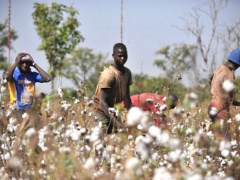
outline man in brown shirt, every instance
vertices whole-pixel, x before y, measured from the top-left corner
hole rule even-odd
[[[132,78],[130,70],[124,66],[128,58],[127,49],[125,45],[121,43],[116,43],[113,48],[113,52],[112,56],[115,62],[108,67],[104,69],[99,78],[98,85],[97,85],[94,97],[94,106],[98,120],[103,123],[103,131],[109,134],[111,133],[114,126],[116,131],[118,125],[121,124],[120,119],[109,112],[109,108],[113,108],[115,104],[119,103],[124,101],[126,109],[131,109],[131,101],[129,93],[129,87],[132,83]]]
[[[211,90],[212,98],[208,111],[209,116],[212,120],[213,123],[219,123],[220,119],[223,119],[225,122],[223,133],[224,137],[228,136],[228,128],[230,127],[227,127],[226,122],[230,117],[230,105],[232,104],[236,106],[240,106],[240,102],[236,101],[234,98],[233,93],[233,89],[227,89],[223,87],[224,82],[228,81],[233,83],[234,77],[235,79],[234,72],[240,65],[240,49],[235,49],[235,50],[231,52],[227,59],[229,60],[227,62],[216,69],[213,75],[211,83]]]

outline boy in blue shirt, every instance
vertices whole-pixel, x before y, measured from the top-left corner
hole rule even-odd
[[[18,54],[13,65],[8,68],[8,70],[4,73],[3,78],[7,79],[9,87],[10,97],[10,103],[12,103],[16,101],[19,108],[19,109],[24,111],[30,107],[31,107],[35,90],[35,83],[38,82],[42,83],[51,81],[51,79],[48,73],[44,71],[41,67],[36,64],[30,54],[24,52]],[[38,71],[36,72],[31,71],[31,66],[35,68]],[[15,98],[15,90],[17,94],[16,99]]]

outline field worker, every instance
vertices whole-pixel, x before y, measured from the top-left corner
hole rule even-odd
[[[119,125],[123,126],[120,118],[115,116],[113,112],[112,114],[109,110],[114,107],[114,105],[123,101],[127,110],[131,108],[131,102],[129,92],[129,87],[132,83],[131,71],[123,65],[127,62],[128,56],[127,49],[125,45],[121,43],[116,43],[113,48],[113,52],[112,56],[114,60],[113,64],[106,68],[101,73],[96,89],[94,97],[94,107],[98,121],[101,121],[103,125],[102,127],[104,132],[108,134],[112,134],[113,127],[116,133]]]
[[[168,97],[154,93],[143,93],[141,94],[133,95],[129,98],[131,98],[132,106],[134,107],[138,107],[145,111],[149,111],[153,113],[152,114],[154,122],[155,125],[159,126],[162,124],[166,123],[166,116],[163,112],[167,109],[172,109],[176,107],[178,103],[178,99],[176,95],[172,93],[169,93]],[[122,103],[122,106],[124,106],[124,103]]]
[[[49,82],[51,79],[48,73],[43,70],[40,66],[36,64],[30,54],[24,52],[18,54],[13,65],[9,67],[7,71],[3,74],[3,78],[7,79],[9,85],[10,99],[10,103],[12,103],[16,101],[18,107],[20,111],[24,112],[26,110],[32,106],[35,89],[35,83],[38,82],[42,83],[45,82]],[[35,68],[38,72],[35,72],[31,71],[31,66]],[[15,90],[16,92],[16,100],[15,97]]]
[[[234,75],[234,71],[240,66],[240,49],[236,49],[230,53],[227,59],[228,60],[227,62],[216,69],[211,79],[211,93],[212,97],[208,110],[209,117],[210,117],[213,123],[220,126],[220,119],[224,120],[224,127],[220,128],[222,129],[216,132],[224,138],[229,138],[229,126],[226,121],[230,118],[230,105],[232,104],[235,106],[239,106],[240,102],[239,102],[234,99],[233,88],[233,81],[235,77]]]

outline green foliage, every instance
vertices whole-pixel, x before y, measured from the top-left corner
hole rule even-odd
[[[35,3],[34,6],[35,10],[32,15],[33,17],[37,32],[42,41],[39,47],[39,50],[44,50],[47,58],[50,65],[50,74],[53,80],[52,83],[52,91],[54,87],[53,83],[54,79],[63,68],[63,61],[66,55],[72,51],[76,46],[80,42],[84,40],[84,39],[78,29],[80,25],[76,17],[78,13],[73,7],[68,7],[64,5],[53,2],[49,8],[46,4]]]
[[[101,54],[94,54],[92,49],[86,48],[78,48],[71,53],[71,57],[70,58],[66,58],[63,63],[63,69],[61,73],[61,76],[63,76],[72,81],[74,85],[78,88],[82,83],[86,86],[87,89],[91,96],[94,93],[97,83],[100,72],[103,70],[104,65],[107,65],[106,60],[107,56],[105,54],[105,56]]]
[[[0,23],[0,70],[6,70],[8,66],[7,57],[5,57],[4,53],[8,50],[6,50],[8,47],[8,29],[7,20],[5,20],[4,23]],[[11,41],[16,40],[18,37],[16,31],[13,29],[10,30],[10,35]]]
[[[167,46],[161,49],[156,52],[156,55],[160,55],[160,58],[154,61],[154,65],[155,65],[164,71],[165,71],[166,75],[169,79],[172,79],[178,75],[191,70],[191,68],[192,68],[196,66],[196,46],[192,45],[183,44],[179,44],[177,45]]]

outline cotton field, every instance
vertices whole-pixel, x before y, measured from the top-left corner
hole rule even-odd
[[[64,100],[63,95],[64,91],[58,89],[59,98],[51,101],[43,102],[41,109],[35,104],[31,110],[23,114],[20,120],[16,114],[17,109],[14,105],[9,106],[7,102],[1,101],[1,107],[0,114],[1,118],[0,149],[1,153],[0,160],[0,175],[1,179],[11,180],[18,179],[26,180],[35,179],[94,179],[133,180],[137,179],[142,180],[168,180],[172,179],[191,180],[232,180],[240,178],[240,163],[239,159],[240,151],[239,137],[240,127],[240,114],[233,108],[233,117],[224,123],[229,123],[231,128],[231,140],[220,138],[211,130],[215,127],[211,125],[207,115],[206,116],[207,105],[198,103],[198,96],[194,92],[187,94],[185,99],[173,110],[169,110],[163,106],[158,114],[165,113],[167,117],[166,125],[158,127],[153,124],[151,113],[143,111],[135,106],[127,113],[123,111],[117,111],[118,115],[124,120],[124,128],[120,129],[118,133],[108,135],[103,132],[101,128],[102,125],[94,115],[92,108],[93,101],[86,97],[71,100]]]

